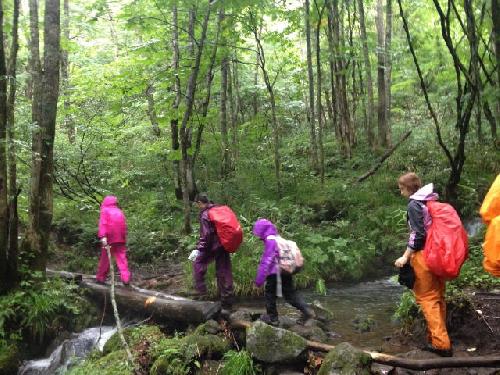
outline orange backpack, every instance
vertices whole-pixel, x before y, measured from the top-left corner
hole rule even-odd
[[[450,204],[434,201],[428,201],[426,205],[433,221],[427,231],[426,241],[423,254],[426,264],[430,271],[436,275],[446,279],[452,279],[458,276],[462,265],[468,256],[468,239],[467,234],[455,209]]]

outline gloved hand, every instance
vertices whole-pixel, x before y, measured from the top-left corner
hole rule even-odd
[[[196,249],[192,251],[189,256],[188,259],[194,262],[200,253],[200,251]]]
[[[104,237],[100,238],[100,241],[103,247],[106,247],[108,245],[107,238],[108,237]]]

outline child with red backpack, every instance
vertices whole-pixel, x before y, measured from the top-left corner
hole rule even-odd
[[[286,301],[301,312],[302,316],[298,323],[302,323],[315,316],[314,312],[302,299],[296,292],[293,282],[293,274],[281,271],[279,260],[279,253],[278,243],[281,239],[273,223],[266,219],[258,219],[253,226],[253,234],[261,239],[264,243],[264,251],[262,255],[255,281],[256,286],[260,287],[265,283],[265,292],[266,308],[267,314],[262,316],[261,320],[271,325],[275,326],[279,325],[278,313],[276,303],[277,298],[281,291]]]
[[[446,357],[452,356],[451,342],[447,332],[446,319],[445,282],[447,278],[456,277],[461,265],[467,254],[467,236],[456,213],[451,206],[437,202],[438,196],[433,190],[433,183],[423,186],[419,177],[414,173],[407,173],[398,178],[398,184],[401,194],[409,200],[407,207],[407,219],[410,229],[410,234],[406,249],[403,255],[395,261],[395,266],[400,268],[410,262],[415,274],[415,279],[413,290],[417,302],[420,306],[427,323],[427,345],[422,349]],[[439,257],[439,251],[448,251],[448,254],[453,253],[462,254],[462,259],[457,259],[455,264],[446,264]],[[443,243],[448,242],[445,237],[449,235],[450,229],[445,226],[450,223],[455,225],[452,230],[457,239],[453,244],[456,248],[443,249]],[[435,224],[445,219],[448,223],[441,224],[442,230],[433,225],[433,219]],[[442,273],[454,265],[452,274],[447,277]],[[443,207],[446,212],[444,219],[438,211]],[[437,212],[435,217],[431,216],[431,211]],[[457,248],[465,243],[465,248]],[[434,258],[429,260],[429,255]],[[441,231],[443,233],[432,233]]]
[[[230,253],[235,251],[241,242],[242,238],[242,233],[241,228],[233,212],[226,206],[218,206],[211,202],[206,193],[201,193],[196,196],[195,201],[200,211],[199,215],[200,227],[200,235],[196,250],[190,254],[189,259],[193,261],[193,271],[195,286],[198,296],[202,298],[207,295],[207,287],[205,283],[205,276],[210,262],[215,261],[215,265],[218,291],[221,299],[222,314],[227,315],[230,311],[232,307],[233,289],[233,280]],[[221,223],[223,227],[216,227]]]

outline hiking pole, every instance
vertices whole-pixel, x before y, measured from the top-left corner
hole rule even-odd
[[[110,290],[111,302],[113,307],[115,320],[117,325],[117,329],[120,339],[125,350],[127,354],[128,360],[132,366],[134,366],[133,357],[131,353],[128,345],[123,334],[123,331],[120,318],[118,312],[117,306],[115,298],[115,282],[114,267],[111,255],[110,245],[106,243],[105,247],[107,252],[110,268],[111,278],[111,285]]]

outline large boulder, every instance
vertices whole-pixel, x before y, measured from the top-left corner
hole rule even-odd
[[[247,331],[246,340],[246,349],[258,360],[269,363],[283,363],[294,362],[306,348],[306,340],[297,334],[287,330],[270,326],[257,320]]]
[[[317,375],[371,375],[371,357],[367,354],[360,350],[355,348],[348,343],[345,342],[338,345],[331,351],[327,354]]]

